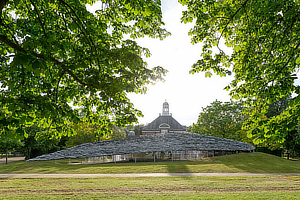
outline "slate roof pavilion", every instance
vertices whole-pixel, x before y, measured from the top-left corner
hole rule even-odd
[[[71,159],[88,158],[88,161],[83,161],[88,164],[91,162],[95,164],[95,160],[100,163],[111,162],[140,161],[157,160],[155,159],[166,160],[176,160],[197,159],[205,157],[210,157],[220,155],[227,155],[237,153],[252,152],[256,149],[252,145],[237,141],[199,134],[186,132],[186,128],[176,121],[169,112],[169,104],[166,102],[163,103],[163,112],[152,122],[144,128],[140,137],[127,137],[123,139],[108,140],[82,144],[66,149],[52,153],[43,155],[29,160],[28,161],[56,160],[63,159],[69,159],[69,163],[71,163]]]

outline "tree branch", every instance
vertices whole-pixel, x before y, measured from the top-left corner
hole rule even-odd
[[[89,36],[88,35],[84,27],[84,26],[86,27],[87,26],[79,17],[72,7],[63,0],[57,0],[60,2],[74,14],[77,19],[80,23],[80,25],[76,22],[77,21],[73,19],[75,23],[76,23],[78,27],[81,31],[87,40],[88,42],[89,40],[89,44],[92,50],[93,48],[95,53],[95,54],[99,69],[100,71],[100,62],[98,58],[99,54],[95,45],[95,43],[91,37]],[[71,17],[73,18],[72,15]]]
[[[264,84],[261,88],[261,89],[258,94],[260,94],[261,93],[263,88],[268,84],[271,82],[274,82],[279,75],[280,74],[281,74],[284,69],[288,64],[294,56],[295,52],[300,46],[300,41],[293,50],[293,51],[289,58],[281,68],[276,74],[272,80],[264,83]]]
[[[22,53],[27,54],[27,51],[25,50],[17,44],[10,40],[5,36],[4,35],[0,35],[0,41],[4,42],[6,44],[16,50]]]
[[[46,37],[48,37],[45,30],[43,23],[42,23],[39,11],[35,4],[32,0],[29,0],[33,6],[34,7],[34,11],[35,11],[38,17],[39,23],[40,23],[45,36]]]
[[[2,71],[0,71],[0,75],[1,74],[8,71],[16,66],[11,66],[6,69]]]
[[[59,84],[61,80],[61,79],[66,72],[67,71],[63,71],[59,78],[58,83],[57,81],[56,92],[56,103],[58,99],[58,94]]]
[[[0,35],[0,41],[4,42],[5,44],[22,53],[26,54],[30,54],[36,57],[45,61],[50,61],[55,64],[59,66],[65,70],[73,79],[82,85],[89,87],[95,88],[97,89],[101,89],[101,87],[92,84],[88,84],[79,79],[70,69],[68,69],[66,65],[52,57],[47,57],[43,55],[34,52],[30,52],[24,49],[20,46],[17,44],[16,44],[10,40],[5,36],[4,35]]]
[[[221,33],[220,37],[219,37],[217,46],[219,46],[220,40],[224,32],[226,31],[228,26],[231,21],[233,21],[233,19],[242,8],[246,5],[249,0],[246,0],[241,6],[238,10],[235,11],[235,12],[228,21],[226,25],[225,26],[225,27]]]

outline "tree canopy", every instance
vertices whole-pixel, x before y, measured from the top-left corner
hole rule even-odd
[[[244,122],[246,118],[243,112],[244,108],[242,102],[236,102],[232,101],[228,102],[222,102],[217,100],[213,102],[208,106],[202,109],[200,113],[196,124],[193,124],[191,128],[191,132],[203,134],[218,137],[236,140],[246,142],[250,142],[250,140],[245,132],[241,130]]]
[[[300,63],[300,0],[244,0],[240,1],[228,0],[219,1],[211,0],[179,0],[180,3],[187,6],[187,10],[183,14],[182,20],[184,23],[191,22],[195,22],[195,26],[191,29],[189,33],[192,37],[192,43],[204,42],[201,57],[192,67],[191,73],[206,72],[206,76],[211,76],[213,72],[221,76],[234,75],[234,80],[225,89],[230,90],[230,95],[234,98],[239,99],[243,99],[251,110],[248,111],[249,117],[244,129],[248,130],[248,134],[254,138],[256,143],[263,142],[272,136],[278,142],[283,142],[289,130],[293,130],[299,121],[300,103],[299,86],[295,85],[294,81],[297,77],[298,70]],[[286,110],[279,115],[269,118],[264,118],[268,106],[266,105],[276,101],[280,98],[287,97],[293,94],[295,96]],[[223,43],[232,50],[232,53],[227,53],[223,47]]]
[[[138,45],[133,39],[146,36],[162,39],[170,34],[163,27],[160,0],[137,0],[133,1],[113,0],[102,0],[94,14],[87,10],[87,4],[93,5],[96,0],[0,0],[0,123],[3,131],[12,127],[16,129],[18,133],[23,134],[24,126],[36,123],[43,127],[48,127],[50,132],[59,126],[63,132],[71,121],[75,122],[79,120],[79,107],[87,121],[105,126],[113,121],[116,125],[122,125],[136,121],[136,116],[141,116],[141,112],[135,109],[127,97],[127,93],[133,92],[142,93],[146,91],[145,85],[162,79],[166,72],[161,66],[150,69],[142,58],[150,56],[149,50]],[[55,131],[51,134],[56,135]]]
[[[285,142],[281,143],[276,142],[276,137],[272,136],[268,138],[269,139],[258,146],[265,147],[272,150],[277,149],[283,149],[287,151],[289,156],[290,154],[292,157],[296,157],[300,152],[300,140],[299,123],[298,123],[294,130],[289,130],[287,134],[285,136]],[[279,100],[268,105],[268,112],[266,113],[266,117],[269,118],[279,115],[288,107],[289,101],[292,99],[289,97],[285,98],[280,98]]]
[[[73,128],[76,133],[76,134],[70,137],[66,138],[66,148],[69,148],[80,144],[93,142],[105,140],[122,139],[126,137],[125,129],[114,126],[109,129],[106,134],[101,137],[100,136],[95,133],[97,133],[98,125],[96,124],[89,124],[85,122],[81,122],[83,123],[72,124]]]

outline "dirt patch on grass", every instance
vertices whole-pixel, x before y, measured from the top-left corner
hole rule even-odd
[[[292,181],[300,182],[300,176],[288,176],[290,177],[286,177],[284,178]]]
[[[205,187],[182,187],[160,188],[156,187],[152,188],[135,188],[121,187],[123,188],[99,189],[53,189],[45,190],[47,189],[42,190],[36,189],[37,190],[32,189],[28,190],[11,190],[13,189],[5,190],[2,189],[1,193],[4,195],[11,195],[42,194],[47,195],[45,194],[58,195],[75,195],[73,194],[80,195],[89,194],[89,195],[93,194],[102,195],[120,195],[141,194],[161,194],[184,193],[222,193],[245,192],[256,192],[254,191],[260,192],[264,191],[268,192],[273,191],[279,192],[280,191],[285,191],[298,192],[300,191],[300,187],[259,187],[261,188],[253,187],[238,187],[218,188],[214,187],[210,188]]]

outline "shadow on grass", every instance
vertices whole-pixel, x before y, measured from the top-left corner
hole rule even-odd
[[[88,174],[97,173],[109,174],[128,173],[191,173],[191,172],[188,166],[189,161],[178,161],[170,162],[172,161],[156,162],[141,162],[133,163],[135,162],[119,163],[93,164],[85,164],[69,165],[67,160],[62,160],[58,161],[38,161],[32,162],[20,161],[12,163],[8,163],[8,165],[0,164],[0,174],[37,173],[47,173],[51,174],[64,173],[84,173]]]
[[[107,174],[130,173],[209,173],[216,173],[220,172],[224,173],[229,172],[233,173],[237,172],[244,173],[300,173],[300,161],[292,161],[264,153],[248,153],[244,154],[239,154],[215,157],[206,161],[178,161],[170,162],[172,161],[156,162],[141,162],[133,163],[135,162],[119,163],[96,164],[82,165],[69,165],[68,160],[52,161],[39,161],[33,162],[19,161],[6,164],[0,164],[0,174],[27,173],[47,173],[51,174],[64,173],[79,173],[86,174],[99,173]]]
[[[168,161],[170,162],[165,162],[168,172],[169,173],[191,173],[191,172],[188,166],[187,166],[185,161]]]

